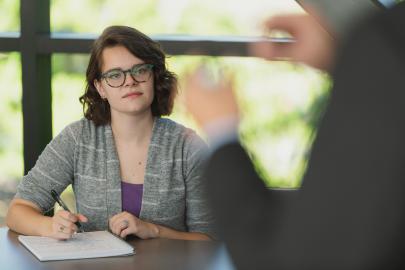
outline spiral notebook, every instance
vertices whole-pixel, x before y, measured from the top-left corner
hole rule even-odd
[[[96,231],[92,232],[76,233],[71,239],[65,240],[58,240],[47,237],[18,235],[18,240],[32,253],[41,261],[64,260],[79,259],[105,257],[118,256],[126,256],[135,254],[134,248],[123,240],[106,231]]]

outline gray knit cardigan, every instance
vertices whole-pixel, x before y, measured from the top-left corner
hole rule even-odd
[[[120,167],[111,126],[107,125],[96,127],[93,122],[86,119],[82,119],[69,125],[47,145],[34,166],[23,178],[18,187],[16,197],[34,202],[45,212],[49,211],[55,203],[50,194],[51,188],[60,193],[70,184],[72,184],[76,199],[77,211],[88,217],[89,222],[83,224],[86,231],[108,229],[108,221],[113,215],[122,212]],[[172,228],[181,231],[212,233],[213,220],[204,197],[202,171],[203,159],[206,149],[204,142],[191,130],[168,119],[160,118],[155,118],[145,172],[143,193],[140,219]]]

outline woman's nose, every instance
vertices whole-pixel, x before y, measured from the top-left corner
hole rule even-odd
[[[139,83],[135,80],[134,79],[130,73],[129,71],[127,72],[125,72],[125,85],[131,86],[130,85],[138,84]]]

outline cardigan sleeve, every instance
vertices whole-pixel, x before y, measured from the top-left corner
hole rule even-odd
[[[204,158],[208,150],[207,146],[200,137],[193,132],[191,132],[187,138],[185,146],[185,168],[186,206],[186,224],[188,231],[206,233],[215,239],[214,225],[214,221],[208,202],[206,194],[205,179],[203,175]]]
[[[74,173],[74,153],[78,138],[78,124],[72,124],[68,126],[47,145],[39,157],[35,165],[23,178],[17,188],[17,192],[14,198],[19,198],[30,201],[39,206],[43,213],[44,213],[52,209],[55,202],[50,194],[51,189],[53,189],[60,194],[72,181]]]

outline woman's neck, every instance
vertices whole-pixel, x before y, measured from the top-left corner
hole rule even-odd
[[[127,115],[123,114],[117,115],[111,114],[111,125],[114,137],[117,140],[124,142],[136,143],[137,144],[145,142],[145,140],[149,141],[152,131],[154,118],[149,110],[143,114],[137,115]]]

